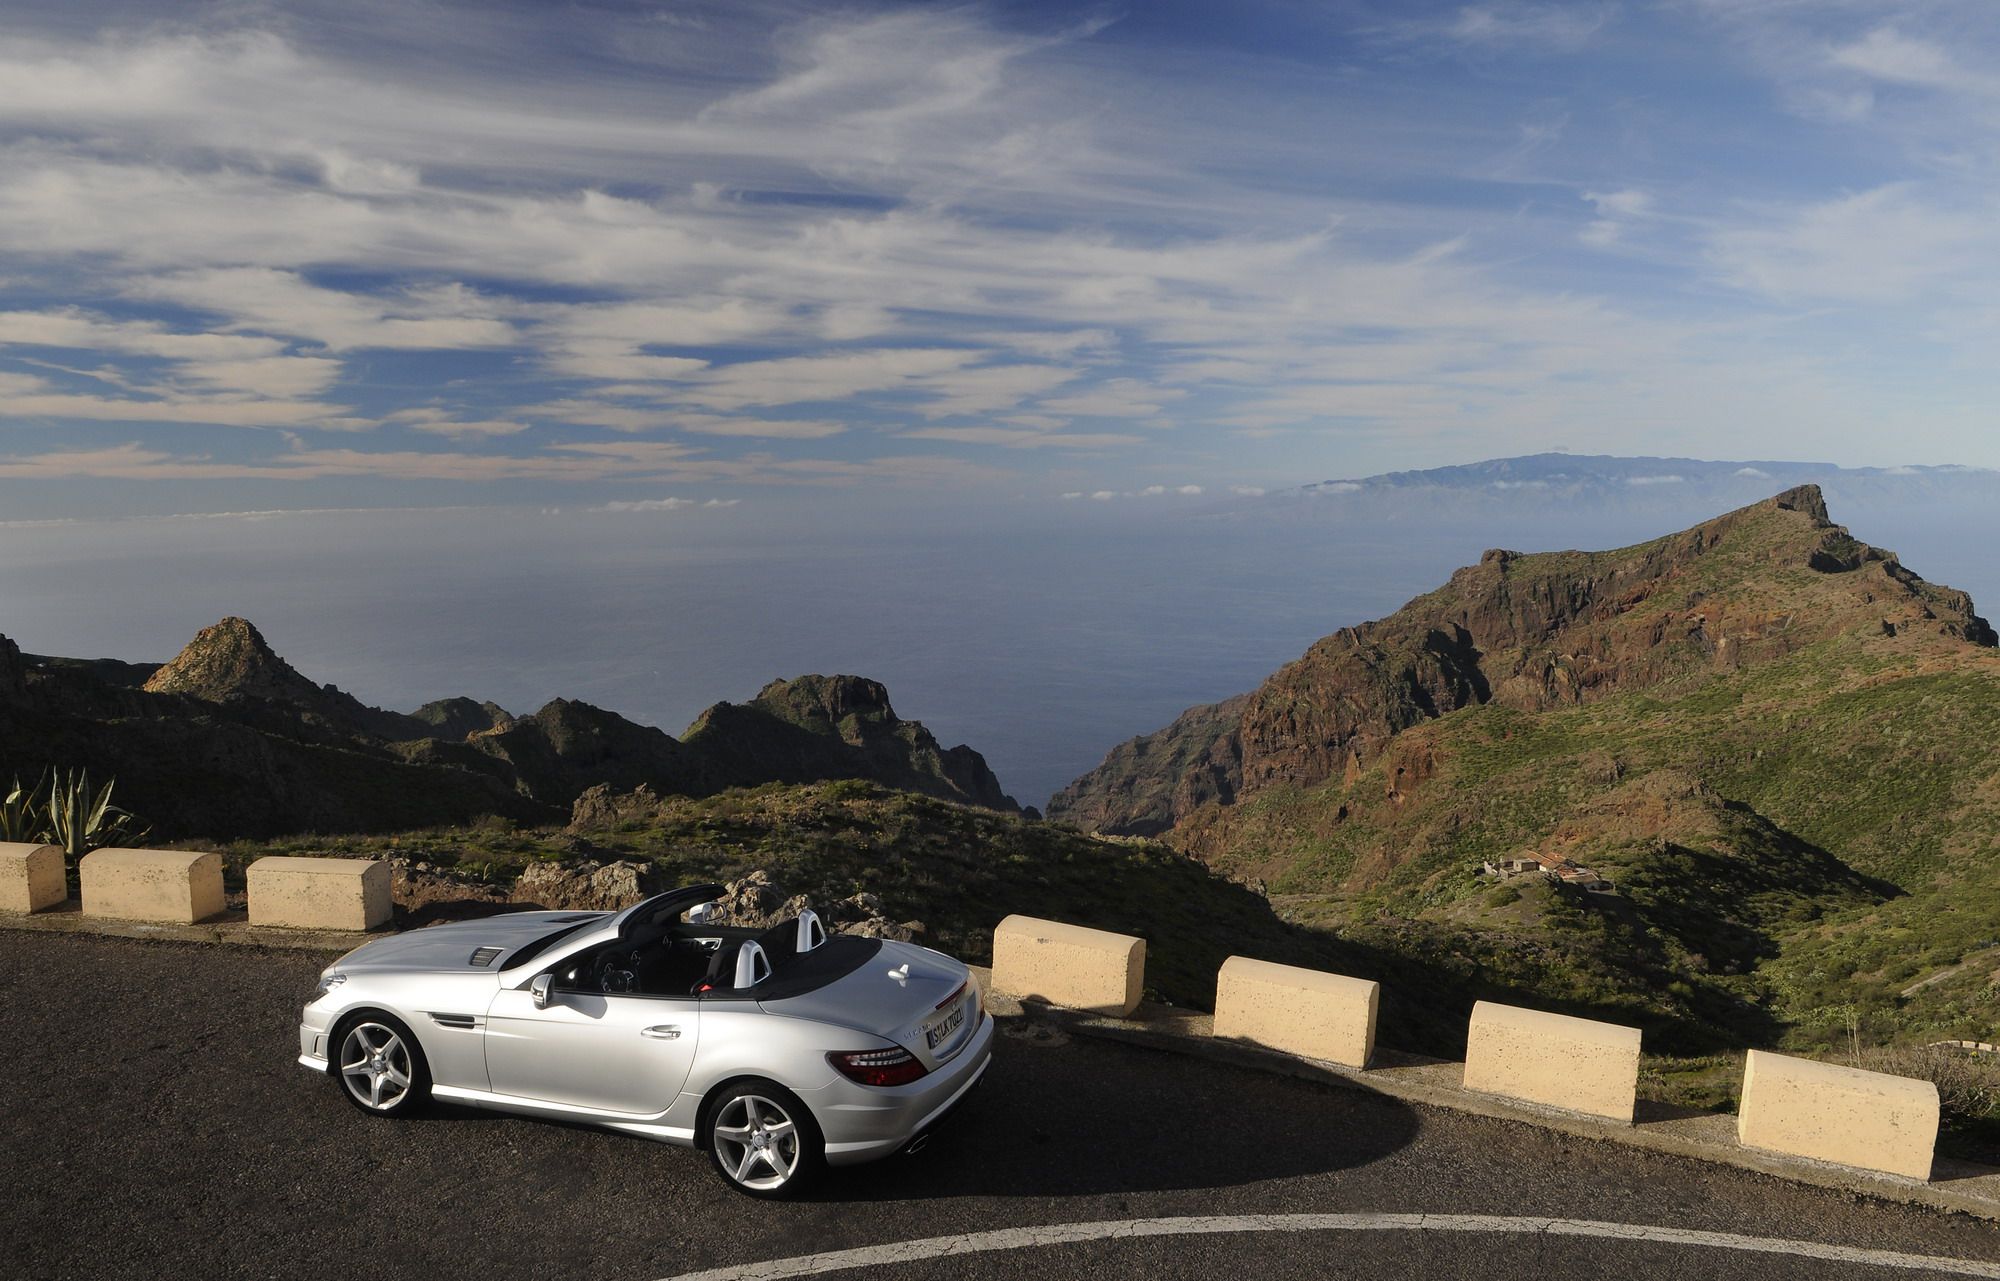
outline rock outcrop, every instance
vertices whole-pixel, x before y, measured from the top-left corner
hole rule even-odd
[[[698,794],[713,789],[714,771],[702,753],[651,726],[643,726],[588,703],[556,698],[535,713],[468,740],[471,750],[499,764],[518,791],[541,805],[568,811],[579,795],[594,785],[604,784],[623,792],[645,785],[662,792]]]
[[[573,864],[546,862],[531,863],[523,869],[509,896],[513,903],[548,910],[618,911],[671,888],[653,864],[628,861],[605,863],[584,861]]]
[[[797,916],[810,906],[830,931],[872,937],[916,942],[926,932],[923,922],[894,922],[884,915],[881,901],[876,895],[864,892],[830,903],[811,903],[804,895],[787,895],[774,884],[768,873],[759,868],[726,885],[713,918],[718,924],[763,929]]]
[[[682,737],[685,744],[704,755],[720,785],[745,786],[766,782],[802,783],[844,778],[862,778],[888,786],[1009,812],[1019,811],[979,753],[965,745],[944,749],[923,724],[898,718],[881,683],[859,677],[811,675],[768,683],[749,704],[718,703],[702,713]]]
[[[425,728],[400,714],[369,707],[333,686],[315,684],[277,655],[254,625],[240,617],[228,617],[202,630],[175,658],[158,668],[142,687],[148,693],[182,695],[225,706],[277,709],[336,732],[387,740],[418,737]]]
[[[516,718],[492,701],[479,702],[463,696],[430,702],[418,709],[408,718],[429,727],[430,735],[446,741],[462,741],[473,735],[504,728]]]

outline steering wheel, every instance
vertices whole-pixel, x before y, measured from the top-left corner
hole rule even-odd
[[[593,968],[593,977],[599,990],[608,994],[629,994],[638,990],[637,968],[638,956],[635,950],[623,956],[609,950],[601,956]]]

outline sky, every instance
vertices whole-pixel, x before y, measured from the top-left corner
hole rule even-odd
[[[828,512],[1143,499],[1165,503],[1538,450],[2000,466],[1991,412],[2000,388],[2000,25],[1986,1],[1700,0],[1581,4],[1221,3],[915,5],[483,3],[8,3],[0,9],[0,518],[365,506],[556,506],[694,521],[813,504]]]

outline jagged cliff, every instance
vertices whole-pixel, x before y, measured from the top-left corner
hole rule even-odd
[[[869,778],[888,786],[1005,811],[1018,810],[978,752],[963,744],[946,750],[921,723],[899,719],[882,684],[859,676],[805,676],[770,682],[747,704],[718,703],[704,711],[683,735],[683,742],[703,755],[726,785],[744,785],[767,781],[801,783],[849,777]]]
[[[1132,740],[1050,801],[1049,817],[1106,833],[1158,834],[1209,804],[1228,804],[1273,784],[1308,786],[1363,770],[1401,731],[1464,707],[1489,703],[1529,711],[1581,703],[1678,679],[1765,662],[1854,629],[1910,638],[1941,637],[1975,646],[1993,646],[1996,637],[1964,593],[1925,583],[1888,552],[1863,544],[1830,520],[1818,487],[1804,486],[1669,537],[1612,552],[1523,554],[1496,549],[1387,618],[1334,632],[1246,696],[1188,712],[1164,731]]]

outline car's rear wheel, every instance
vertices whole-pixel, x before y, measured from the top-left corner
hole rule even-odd
[[[823,1158],[823,1139],[809,1111],[795,1095],[772,1082],[753,1080],[731,1085],[716,1099],[711,1109],[707,1144],[714,1167],[733,1188],[748,1195],[771,1199],[787,1198],[816,1174]]]
[[[401,1116],[417,1108],[430,1094],[430,1076],[421,1048],[404,1023],[386,1014],[365,1013],[344,1024],[335,1040],[334,1074],[343,1094],[357,1107],[374,1115]]]

